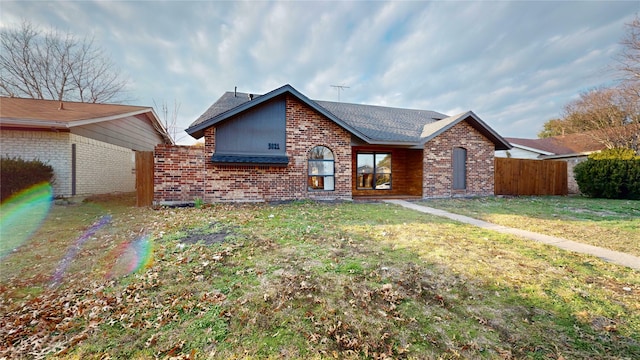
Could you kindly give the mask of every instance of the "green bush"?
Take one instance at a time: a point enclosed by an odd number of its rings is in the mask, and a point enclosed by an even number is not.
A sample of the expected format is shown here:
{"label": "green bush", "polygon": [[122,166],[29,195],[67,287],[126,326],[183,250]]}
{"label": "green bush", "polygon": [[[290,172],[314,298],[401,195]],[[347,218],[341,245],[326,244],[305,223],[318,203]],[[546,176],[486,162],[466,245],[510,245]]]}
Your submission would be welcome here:
{"label": "green bush", "polygon": [[54,173],[52,166],[46,164],[41,161],[36,159],[29,161],[16,157],[12,158],[8,157],[0,157],[0,201],[4,201],[14,194],[33,185],[45,182],[53,183]]}
{"label": "green bush", "polygon": [[591,156],[585,161],[577,165],[574,169],[575,178],[582,193],[591,197],[617,199],[640,199],[640,157],[636,156],[632,149],[630,152],[623,149],[612,149],[596,155]]}
{"label": "green bush", "polygon": [[629,160],[640,159],[640,155],[639,157],[634,150],[626,148],[613,148],[611,149],[606,149],[589,155],[589,158],[595,160],[610,159],[625,160]]}

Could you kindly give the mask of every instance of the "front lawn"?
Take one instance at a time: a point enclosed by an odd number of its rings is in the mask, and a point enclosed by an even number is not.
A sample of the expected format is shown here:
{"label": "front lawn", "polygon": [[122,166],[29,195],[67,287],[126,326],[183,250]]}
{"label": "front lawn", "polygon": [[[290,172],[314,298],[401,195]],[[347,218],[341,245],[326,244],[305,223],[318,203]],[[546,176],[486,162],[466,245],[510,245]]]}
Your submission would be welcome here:
{"label": "front lawn", "polygon": [[[640,275],[635,271],[582,255],[385,204],[295,202],[287,204],[217,205],[200,208],[135,209],[127,199],[99,198],[78,205],[54,206],[45,223],[32,239],[0,262],[0,356],[29,358],[54,357],[73,359],[100,358],[177,358],[188,359],[279,358],[435,358],[628,359],[640,357]],[[88,231],[94,231],[68,261],[69,252]],[[132,245],[149,242],[153,246],[137,247]]]}
{"label": "front lawn", "polygon": [[466,199],[448,199],[428,200],[420,203],[425,205],[491,222],[497,224],[546,234],[640,256],[640,201],[627,200],[596,199],[577,196],[569,197],[497,197]]}

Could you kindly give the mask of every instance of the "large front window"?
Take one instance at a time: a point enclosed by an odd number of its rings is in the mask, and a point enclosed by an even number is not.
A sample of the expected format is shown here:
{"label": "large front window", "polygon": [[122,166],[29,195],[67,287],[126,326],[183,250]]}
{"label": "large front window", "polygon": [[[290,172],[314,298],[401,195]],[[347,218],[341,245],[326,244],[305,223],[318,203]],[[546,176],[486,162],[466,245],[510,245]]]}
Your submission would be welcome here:
{"label": "large front window", "polygon": [[322,146],[317,146],[310,151],[308,163],[308,190],[322,190],[329,191],[334,190],[335,175],[334,166],[334,156],[332,152],[329,148]]}
{"label": "large front window", "polygon": [[357,153],[357,189],[364,189],[387,190],[391,189],[392,179],[391,153],[374,153]]}

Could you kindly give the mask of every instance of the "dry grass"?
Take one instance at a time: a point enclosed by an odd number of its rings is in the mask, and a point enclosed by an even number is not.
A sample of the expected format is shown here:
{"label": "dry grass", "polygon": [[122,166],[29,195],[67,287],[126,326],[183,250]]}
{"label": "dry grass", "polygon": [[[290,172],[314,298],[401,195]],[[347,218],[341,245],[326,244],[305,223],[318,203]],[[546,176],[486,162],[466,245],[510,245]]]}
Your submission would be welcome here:
{"label": "dry grass", "polygon": [[[55,206],[41,230],[30,242],[2,261],[0,308],[0,356],[31,358],[56,357],[73,359],[98,358],[180,358],[184,359],[285,358],[533,358],[620,359],[640,357],[640,277],[637,272],[590,258],[385,204],[320,204],[306,201],[280,205],[222,205],[177,209],[137,209],[123,199],[104,198],[70,206]],[[153,263],[133,274],[106,280],[105,276],[114,262],[115,249],[144,233],[154,240]],[[112,216],[109,224],[99,229],[78,253],[58,287],[48,287],[52,272],[78,237],[106,213]]]}
{"label": "dry grass", "polygon": [[480,219],[500,225],[513,227],[559,237],[640,256],[640,202],[632,200],[620,200],[596,199],[575,196],[571,197],[516,197],[432,200],[424,201],[425,205]]}

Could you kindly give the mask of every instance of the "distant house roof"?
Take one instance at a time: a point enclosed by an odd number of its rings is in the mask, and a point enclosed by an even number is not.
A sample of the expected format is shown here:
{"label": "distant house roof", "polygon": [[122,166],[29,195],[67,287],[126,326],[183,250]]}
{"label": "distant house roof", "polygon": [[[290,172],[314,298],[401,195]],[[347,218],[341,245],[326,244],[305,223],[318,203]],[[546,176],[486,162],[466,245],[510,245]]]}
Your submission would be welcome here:
{"label": "distant house roof", "polygon": [[68,129],[73,127],[119,119],[131,116],[146,115],[161,135],[168,143],[172,141],[154,111],[151,107],[110,104],[86,103],[63,101],[5,97],[0,97],[0,126],[6,126],[28,128]]}
{"label": "distant house roof", "polygon": [[538,150],[540,157],[548,158],[549,157],[558,157],[584,155],[605,149],[605,145],[599,142],[587,133],[577,133],[565,135],[538,139],[508,138],[504,138],[508,141],[515,147],[523,147],[529,150]]}
{"label": "distant house roof", "polygon": [[250,95],[245,93],[227,92],[202,114],[185,132],[197,138],[202,137],[205,129],[242,112],[252,107],[286,93],[291,94],[362,140],[371,144],[392,144],[412,146],[420,146],[434,137],[461,121],[468,120],[472,126],[490,139],[496,146],[496,150],[505,150],[511,148],[509,143],[483,122],[472,111],[451,117],[434,111],[386,107],[325,101],[315,101],[308,98],[289,85],[286,85],[263,95]]}

